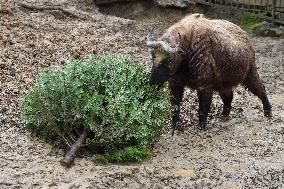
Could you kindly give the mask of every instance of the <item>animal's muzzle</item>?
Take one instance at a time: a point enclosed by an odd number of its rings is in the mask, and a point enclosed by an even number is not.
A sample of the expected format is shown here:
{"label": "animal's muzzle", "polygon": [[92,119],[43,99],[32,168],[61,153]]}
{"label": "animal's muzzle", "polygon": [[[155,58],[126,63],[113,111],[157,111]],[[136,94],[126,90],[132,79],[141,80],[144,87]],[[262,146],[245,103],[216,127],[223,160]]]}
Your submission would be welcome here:
{"label": "animal's muzzle", "polygon": [[160,86],[164,84],[163,83],[169,80],[170,76],[170,71],[168,67],[163,65],[162,63],[161,65],[155,68],[152,68],[151,74],[150,77],[150,81],[149,81],[151,85],[156,85]]}

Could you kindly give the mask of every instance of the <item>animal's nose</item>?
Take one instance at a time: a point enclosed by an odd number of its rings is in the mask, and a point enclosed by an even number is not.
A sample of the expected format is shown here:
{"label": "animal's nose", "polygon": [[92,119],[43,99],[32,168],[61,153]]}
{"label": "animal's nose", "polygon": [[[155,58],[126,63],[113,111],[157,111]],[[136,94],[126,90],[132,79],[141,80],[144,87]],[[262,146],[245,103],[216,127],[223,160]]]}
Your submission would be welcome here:
{"label": "animal's nose", "polygon": [[150,77],[149,81],[150,85],[155,85],[162,86],[164,82],[164,78],[162,73],[161,75],[161,72],[158,70],[153,70],[150,76]]}
{"label": "animal's nose", "polygon": [[153,77],[150,77],[149,82],[150,85],[155,85],[155,83]]}
{"label": "animal's nose", "polygon": [[155,79],[157,78],[150,78],[149,83],[151,85],[153,85],[162,86],[163,82],[160,82],[162,81]]}

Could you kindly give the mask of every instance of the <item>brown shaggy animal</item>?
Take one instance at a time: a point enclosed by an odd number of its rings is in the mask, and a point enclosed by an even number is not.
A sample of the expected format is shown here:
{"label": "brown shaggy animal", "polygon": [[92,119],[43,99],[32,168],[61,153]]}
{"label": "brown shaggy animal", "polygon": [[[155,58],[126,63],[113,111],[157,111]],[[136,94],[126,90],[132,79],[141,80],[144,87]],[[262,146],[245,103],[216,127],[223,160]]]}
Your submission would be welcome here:
{"label": "brown shaggy animal", "polygon": [[271,116],[271,106],[267,97],[264,85],[259,77],[255,63],[255,56],[253,48],[246,33],[238,26],[228,21],[222,20],[211,20],[206,18],[201,14],[193,14],[185,17],[171,27],[156,41],[147,41],[147,45],[150,49],[153,63],[151,74],[150,83],[160,85],[169,80],[169,86],[173,96],[172,103],[177,105],[177,109],[173,112],[172,124],[174,129],[179,128],[179,123],[180,103],[182,99],[184,90],[187,86],[197,91],[199,102],[199,125],[202,130],[206,128],[208,114],[212,100],[213,91],[218,91],[224,104],[222,113],[225,118],[229,117],[233,95],[233,88],[239,84],[243,85],[250,91],[261,99],[263,106],[265,116]]}

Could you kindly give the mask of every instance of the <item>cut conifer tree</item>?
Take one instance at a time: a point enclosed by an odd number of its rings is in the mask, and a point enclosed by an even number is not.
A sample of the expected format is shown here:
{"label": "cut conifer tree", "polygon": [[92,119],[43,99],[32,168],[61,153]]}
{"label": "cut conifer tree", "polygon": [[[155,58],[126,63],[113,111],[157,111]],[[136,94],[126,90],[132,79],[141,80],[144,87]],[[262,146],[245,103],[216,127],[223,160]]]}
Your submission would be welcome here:
{"label": "cut conifer tree", "polygon": [[24,126],[37,136],[42,138],[51,143],[56,144],[63,144],[70,149],[61,161],[62,166],[70,167],[73,163],[77,153],[82,146],[96,154],[97,159],[108,162],[141,161],[151,153],[150,144],[159,138],[162,128],[170,119],[173,107],[170,103],[170,93],[166,87],[151,86],[148,82],[149,78],[149,73],[139,64],[129,57],[117,55],[105,55],[98,57],[90,54],[89,58],[84,60],[72,59],[68,62],[66,67],[59,70],[49,69],[40,73],[37,79],[35,86],[26,92],[21,99],[21,119]]}

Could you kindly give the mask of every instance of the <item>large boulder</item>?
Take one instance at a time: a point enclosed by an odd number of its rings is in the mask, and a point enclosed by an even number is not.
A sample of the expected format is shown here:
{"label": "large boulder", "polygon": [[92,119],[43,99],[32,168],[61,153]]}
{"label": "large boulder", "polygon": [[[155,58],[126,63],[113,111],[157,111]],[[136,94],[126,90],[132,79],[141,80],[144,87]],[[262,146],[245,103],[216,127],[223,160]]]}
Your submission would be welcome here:
{"label": "large boulder", "polygon": [[181,8],[185,8],[189,6],[189,0],[154,0],[155,2],[156,3],[161,6],[164,7],[168,6],[172,6]]}
{"label": "large boulder", "polygon": [[[170,6],[174,7],[185,8],[189,6],[189,0],[152,0],[158,5],[164,7]],[[98,5],[100,5],[114,3],[121,2],[138,1],[136,0],[92,0]]]}
{"label": "large boulder", "polygon": [[98,5],[100,5],[113,3],[122,2],[136,1],[138,0],[92,0]]}
{"label": "large boulder", "polygon": [[259,24],[253,28],[253,33],[258,36],[269,37],[284,37],[284,30],[283,26],[278,27],[270,23],[266,22],[263,22]]}

